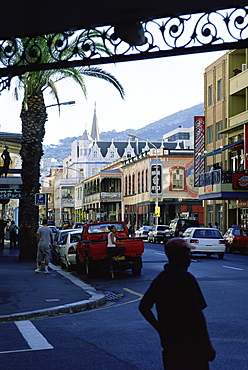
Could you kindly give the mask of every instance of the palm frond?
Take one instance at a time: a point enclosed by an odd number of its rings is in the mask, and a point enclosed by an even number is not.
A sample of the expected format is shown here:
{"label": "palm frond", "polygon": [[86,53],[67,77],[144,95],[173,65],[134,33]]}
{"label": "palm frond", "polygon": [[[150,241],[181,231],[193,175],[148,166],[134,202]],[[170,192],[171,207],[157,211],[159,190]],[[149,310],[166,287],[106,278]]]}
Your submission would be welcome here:
{"label": "palm frond", "polygon": [[119,92],[122,98],[124,99],[125,94],[124,89],[120,83],[113,75],[106,71],[98,67],[83,67],[79,69],[81,74],[87,76],[99,78],[104,80],[112,84]]}

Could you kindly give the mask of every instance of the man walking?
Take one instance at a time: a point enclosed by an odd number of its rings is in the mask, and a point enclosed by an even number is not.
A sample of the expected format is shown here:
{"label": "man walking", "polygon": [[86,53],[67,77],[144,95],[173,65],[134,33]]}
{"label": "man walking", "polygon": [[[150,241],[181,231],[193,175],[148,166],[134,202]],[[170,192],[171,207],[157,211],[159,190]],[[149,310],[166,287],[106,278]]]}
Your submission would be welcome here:
{"label": "man walking", "polygon": [[39,227],[37,231],[37,240],[38,244],[37,259],[37,267],[35,271],[36,273],[40,273],[41,271],[41,264],[44,259],[45,263],[45,274],[49,274],[48,266],[50,250],[52,250],[53,244],[53,239],[52,230],[47,225],[47,219],[44,219],[42,225],[44,226]]}
{"label": "man walking", "polygon": [[[164,369],[169,370],[209,370],[209,362],[215,359],[215,351],[212,345],[209,337],[205,318],[202,311],[207,306],[199,286],[193,275],[187,271],[191,261],[191,256],[190,249],[194,249],[186,243],[186,241],[180,238],[172,238],[165,244],[165,252],[170,262],[164,266],[164,271],[159,274],[154,280],[140,302],[139,309],[142,314],[145,318],[158,332],[161,340],[161,344],[163,348],[163,359]],[[157,317],[153,314],[152,309],[154,304],[156,305]]]}

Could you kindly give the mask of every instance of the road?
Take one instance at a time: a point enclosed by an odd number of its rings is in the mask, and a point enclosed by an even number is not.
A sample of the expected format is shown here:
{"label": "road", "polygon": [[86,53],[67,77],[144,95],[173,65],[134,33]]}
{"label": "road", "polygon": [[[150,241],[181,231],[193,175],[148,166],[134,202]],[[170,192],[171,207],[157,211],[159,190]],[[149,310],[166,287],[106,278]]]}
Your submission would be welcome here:
{"label": "road", "polygon": [[[17,370],[26,369],[52,370],[72,368],[76,369],[109,370],[123,369],[148,370],[162,370],[161,353],[159,339],[156,332],[146,322],[137,310],[138,302],[152,280],[162,269],[167,260],[163,252],[163,245],[145,243],[144,266],[141,276],[132,276],[131,272],[119,273],[114,280],[109,279],[108,274],[103,274],[95,279],[87,279],[81,276],[85,281],[92,284],[99,290],[104,291],[108,300],[106,305],[93,310],[76,314],[38,320],[1,324],[0,329],[1,342],[0,347],[0,368]],[[248,256],[242,256],[238,254],[227,254],[223,260],[213,256],[210,260],[203,256],[194,256],[189,270],[198,280],[208,305],[204,312],[206,317],[211,338],[218,355],[214,362],[210,364],[210,370],[239,370],[248,369],[248,314],[247,310],[248,290]]]}

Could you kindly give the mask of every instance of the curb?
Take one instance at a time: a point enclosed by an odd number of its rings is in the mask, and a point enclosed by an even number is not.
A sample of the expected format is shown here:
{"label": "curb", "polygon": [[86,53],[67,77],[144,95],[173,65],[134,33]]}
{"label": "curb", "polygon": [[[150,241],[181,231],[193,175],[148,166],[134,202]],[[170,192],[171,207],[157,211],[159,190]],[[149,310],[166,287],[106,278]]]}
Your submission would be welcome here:
{"label": "curb", "polygon": [[71,314],[81,312],[95,308],[105,304],[106,300],[105,295],[96,291],[95,288],[85,283],[73,276],[63,271],[59,267],[49,263],[49,267],[68,279],[73,283],[83,289],[92,296],[89,299],[85,300],[58,306],[48,308],[44,309],[26,312],[0,316],[0,323],[3,323],[17,321],[38,319],[43,318],[57,316],[65,314]]}

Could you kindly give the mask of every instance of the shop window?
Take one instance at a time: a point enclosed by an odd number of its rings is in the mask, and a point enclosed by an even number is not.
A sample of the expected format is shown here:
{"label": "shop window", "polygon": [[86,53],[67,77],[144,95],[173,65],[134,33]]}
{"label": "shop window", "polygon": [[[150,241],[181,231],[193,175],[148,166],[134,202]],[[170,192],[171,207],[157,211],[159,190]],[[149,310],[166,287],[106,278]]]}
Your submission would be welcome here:
{"label": "shop window", "polygon": [[209,106],[213,104],[213,86],[211,85],[209,86],[208,87],[208,104]]}

